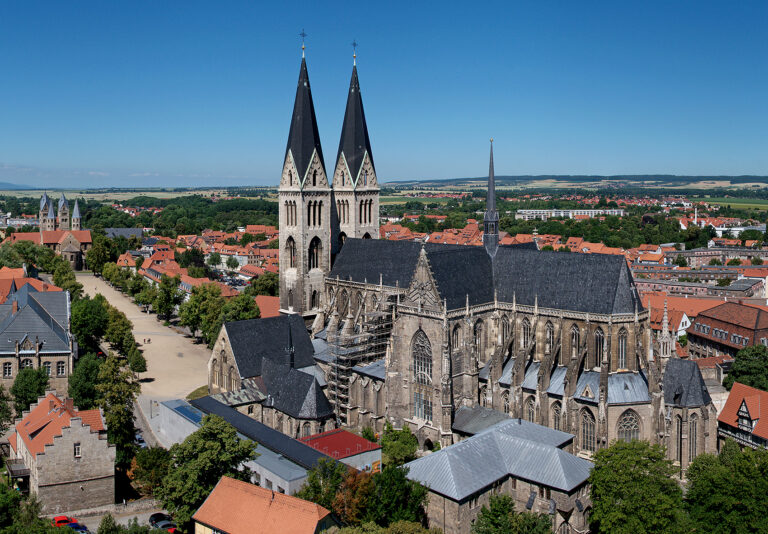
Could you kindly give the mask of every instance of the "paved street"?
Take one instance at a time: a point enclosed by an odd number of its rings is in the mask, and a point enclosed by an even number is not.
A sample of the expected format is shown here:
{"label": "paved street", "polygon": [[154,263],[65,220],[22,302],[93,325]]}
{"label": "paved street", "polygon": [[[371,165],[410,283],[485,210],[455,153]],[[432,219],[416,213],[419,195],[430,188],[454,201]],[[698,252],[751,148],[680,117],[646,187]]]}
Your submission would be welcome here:
{"label": "paved street", "polygon": [[[126,296],[111,287],[102,279],[89,274],[78,274],[77,279],[83,284],[85,293],[91,296],[100,293],[105,296],[110,304],[125,313],[134,326],[133,333],[147,361],[147,372],[141,374],[142,381],[142,409],[148,405],[149,399],[160,401],[177,398],[183,398],[196,388],[207,383],[207,364],[211,351],[203,344],[196,344],[190,339],[165,326],[157,319],[157,315],[142,313],[136,305]],[[145,338],[151,339],[151,343],[143,344]]]}
{"label": "paved street", "polygon": [[[135,517],[137,518],[139,525],[149,525],[149,515],[162,510],[156,509],[141,512],[125,514],[126,515],[116,514],[112,514],[118,524],[124,525],[128,525],[131,520]],[[85,517],[77,518],[81,524],[85,525],[91,532],[96,533],[99,525],[103,516],[99,516]]]}

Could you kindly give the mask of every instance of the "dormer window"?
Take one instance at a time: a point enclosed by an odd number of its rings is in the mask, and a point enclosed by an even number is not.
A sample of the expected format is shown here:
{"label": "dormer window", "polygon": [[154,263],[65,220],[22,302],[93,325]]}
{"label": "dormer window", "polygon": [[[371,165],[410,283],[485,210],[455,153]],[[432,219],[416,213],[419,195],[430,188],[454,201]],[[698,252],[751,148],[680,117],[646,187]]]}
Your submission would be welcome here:
{"label": "dormer window", "polygon": [[754,428],[756,421],[751,418],[750,414],[745,401],[743,401],[739,409],[737,414],[738,418],[738,425],[739,429],[751,433]]}

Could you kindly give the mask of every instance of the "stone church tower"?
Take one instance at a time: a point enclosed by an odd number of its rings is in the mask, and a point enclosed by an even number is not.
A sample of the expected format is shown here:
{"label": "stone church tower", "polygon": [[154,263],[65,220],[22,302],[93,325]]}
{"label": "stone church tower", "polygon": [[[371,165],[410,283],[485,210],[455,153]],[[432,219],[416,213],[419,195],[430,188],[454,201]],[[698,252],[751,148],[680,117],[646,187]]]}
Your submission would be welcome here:
{"label": "stone church tower", "polygon": [[325,277],[330,270],[332,193],[326,173],[305,58],[302,52],[302,62],[280,184],[278,189],[280,226],[279,242],[280,286],[280,309],[284,312],[293,312],[312,317],[320,306]]}
{"label": "stone church tower", "polygon": [[45,193],[41,198],[39,216],[39,225],[40,231],[52,231],[56,230],[56,218],[53,205],[53,200]]}
{"label": "stone church tower", "polygon": [[363,106],[356,66],[356,61],[353,68],[333,180],[334,209],[332,221],[332,255],[338,253],[346,237],[379,239],[379,190]]}
{"label": "stone church tower", "polygon": [[68,202],[63,192],[58,202],[58,229],[63,230],[71,230],[70,217],[69,207]]}
{"label": "stone church tower", "polygon": [[77,199],[75,202],[71,217],[71,230],[76,231],[81,230],[81,216]]}

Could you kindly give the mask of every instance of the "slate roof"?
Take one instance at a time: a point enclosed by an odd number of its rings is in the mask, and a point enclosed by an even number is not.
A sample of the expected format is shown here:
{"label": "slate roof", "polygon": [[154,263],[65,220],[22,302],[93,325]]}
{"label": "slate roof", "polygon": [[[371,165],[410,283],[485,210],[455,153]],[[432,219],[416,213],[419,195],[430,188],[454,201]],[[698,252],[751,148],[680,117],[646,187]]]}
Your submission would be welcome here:
{"label": "slate roof", "polygon": [[356,366],[351,369],[359,374],[380,380],[384,380],[386,376],[386,366],[385,359],[383,358],[366,365]]}
{"label": "slate roof", "polygon": [[75,201],[74,208],[72,214],[72,219],[81,218],[79,206],[77,199]]}
{"label": "slate roof", "polygon": [[366,151],[373,167],[373,160],[372,153],[363,106],[356,66],[353,66],[345,114],[337,157],[337,165],[343,154],[353,181],[356,182]]}
{"label": "slate roof", "polygon": [[[599,398],[599,394],[600,372],[592,371],[585,371],[578,377],[574,399],[597,404]],[[588,386],[588,391],[592,396],[586,395]]]}
{"label": "slate roof", "polygon": [[637,404],[650,402],[650,398],[647,381],[645,375],[641,372],[621,372],[608,374],[608,391],[607,402],[610,405],[627,404]]}
{"label": "slate roof", "polygon": [[328,456],[284,434],[265,425],[210,397],[206,396],[189,402],[195,407],[206,414],[214,414],[220,416],[233,426],[239,433],[255,441],[260,445],[280,454],[306,469],[311,469],[322,459],[328,459]]}
{"label": "slate roof", "polygon": [[[44,343],[40,352],[55,353],[70,353],[69,314],[69,297],[67,292],[39,292],[30,284],[26,284],[8,298],[0,307],[0,353],[15,352],[16,341],[22,343],[28,338],[34,342],[36,338]],[[18,309],[17,313],[12,313],[13,302],[17,302]]]}
{"label": "slate roof", "polygon": [[267,397],[264,402],[265,406],[270,406],[297,419],[310,419],[315,420],[327,418],[333,416],[333,411],[320,385],[313,374],[308,374],[281,362],[265,359],[262,363],[262,379]]}
{"label": "slate roof", "polygon": [[495,289],[499,300],[533,306],[537,297],[539,307],[606,314],[627,314],[644,309],[632,282],[632,277],[623,256],[595,254],[570,254],[533,250],[529,247],[500,246],[492,262],[483,247],[421,243],[409,241],[347,239],[337,258],[329,277],[362,282],[378,282],[381,274],[384,285],[409,287],[422,246],[426,252],[430,267],[442,299],[447,299],[449,310],[464,307],[468,295],[470,305],[493,302]]}
{"label": "slate roof", "polygon": [[524,389],[535,391],[537,386],[538,380],[538,373],[541,363],[539,362],[531,362],[526,370],[525,374],[524,379],[521,386]]}
{"label": "slate roof", "polygon": [[43,211],[45,207],[49,201],[50,200],[47,194],[47,192],[43,192],[45,193],[41,196],[40,203],[40,211]]}
{"label": "slate roof", "polygon": [[509,476],[570,493],[586,482],[593,464],[552,445],[518,437],[505,432],[503,427],[516,424],[513,420],[508,423],[502,423],[477,435],[406,464],[409,479],[418,481],[435,492],[460,502],[498,481]]}
{"label": "slate roof", "polygon": [[60,198],[58,202],[58,211],[61,212],[62,208],[67,204],[67,200],[63,192],[62,191]]}
{"label": "slate roof", "polygon": [[663,379],[663,388],[665,404],[682,407],[695,407],[709,404],[711,399],[699,368],[695,361],[673,358],[668,361],[665,368]]}
{"label": "slate roof", "polygon": [[324,162],[309,80],[306,60],[302,58],[300,73],[291,123],[286,150],[286,158],[289,151],[293,158],[299,176],[299,180],[303,180],[311,162],[313,151],[316,150],[321,164],[325,169]]}
{"label": "slate roof", "polygon": [[314,351],[312,343],[301,316],[297,315],[283,315],[283,316],[228,322],[224,325],[241,378],[260,376],[262,372],[262,362],[267,359],[288,363],[289,331],[292,338],[295,352],[295,367],[300,368],[314,365],[313,355]]}
{"label": "slate roof", "polygon": [[547,391],[548,395],[557,395],[562,396],[564,393],[564,381],[567,371],[567,367],[563,366],[557,366],[550,377],[550,382]]}
{"label": "slate roof", "polygon": [[452,427],[452,431],[467,435],[473,435],[482,431],[503,421],[509,420],[509,415],[493,409],[477,405],[472,407],[463,406],[456,410]]}
{"label": "slate roof", "polygon": [[119,236],[129,239],[133,236],[141,240],[143,233],[141,228],[105,228],[104,230],[106,237],[115,238]]}

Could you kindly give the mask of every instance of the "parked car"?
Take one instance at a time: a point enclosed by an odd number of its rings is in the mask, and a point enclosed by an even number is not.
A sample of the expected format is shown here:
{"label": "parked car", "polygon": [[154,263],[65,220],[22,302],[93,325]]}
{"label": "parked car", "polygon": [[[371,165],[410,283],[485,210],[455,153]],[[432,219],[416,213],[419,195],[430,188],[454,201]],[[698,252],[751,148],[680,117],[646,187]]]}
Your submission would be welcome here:
{"label": "parked car", "polygon": [[160,521],[154,528],[165,530],[172,534],[177,532],[177,525],[172,521]]}
{"label": "parked car", "polygon": [[150,515],[149,520],[149,524],[153,527],[157,527],[158,523],[163,522],[172,522],[172,517],[165,513],[159,512]]}
{"label": "parked car", "polygon": [[143,448],[147,448],[147,445],[145,441],[141,432],[137,432],[135,436],[135,440],[138,446],[143,449]]}
{"label": "parked car", "polygon": [[68,527],[74,531],[79,533],[86,534],[90,534],[90,532],[87,527],[81,524],[76,522],[74,522],[64,525],[64,526]]}
{"label": "parked car", "polygon": [[52,520],[51,524],[55,527],[62,527],[69,524],[77,522],[77,519],[63,515],[55,516]]}

